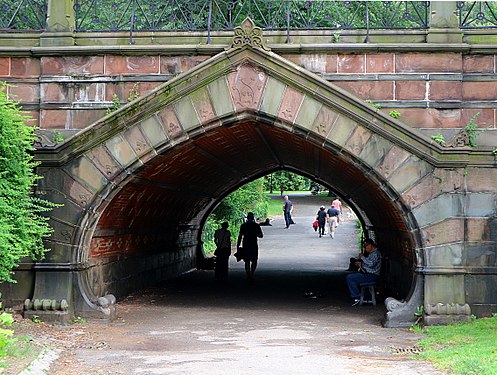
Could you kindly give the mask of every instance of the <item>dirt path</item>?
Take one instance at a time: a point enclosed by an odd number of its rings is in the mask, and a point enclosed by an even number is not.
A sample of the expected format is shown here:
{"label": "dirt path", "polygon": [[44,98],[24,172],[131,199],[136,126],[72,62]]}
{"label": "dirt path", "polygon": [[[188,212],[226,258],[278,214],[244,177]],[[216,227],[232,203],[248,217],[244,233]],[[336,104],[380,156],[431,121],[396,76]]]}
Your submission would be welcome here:
{"label": "dirt path", "polygon": [[338,228],[336,239],[318,237],[310,225],[320,204],[300,197],[292,197],[296,205],[295,220],[298,224],[285,230],[282,218],[276,218],[271,227],[263,227],[265,236],[260,242],[260,259],[255,285],[248,285],[244,277],[243,264],[231,258],[229,282],[224,285],[215,283],[212,271],[195,271],[167,283],[130,296],[118,303],[118,319],[109,324],[89,323],[47,329],[39,334],[64,350],[59,359],[52,364],[49,374],[367,374],[439,374],[428,363],[410,359],[409,354],[416,350],[417,336],[407,330],[385,329],[379,324],[385,310],[382,305],[351,307],[345,288],[344,278],[349,256],[357,253],[356,240],[357,232],[354,221],[346,221]]}

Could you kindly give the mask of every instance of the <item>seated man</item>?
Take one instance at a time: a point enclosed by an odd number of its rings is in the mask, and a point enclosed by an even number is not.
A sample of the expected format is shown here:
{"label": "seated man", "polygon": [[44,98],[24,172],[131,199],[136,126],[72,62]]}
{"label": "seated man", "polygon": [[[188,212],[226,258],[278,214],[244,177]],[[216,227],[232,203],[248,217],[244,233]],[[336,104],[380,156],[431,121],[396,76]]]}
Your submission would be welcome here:
{"label": "seated man", "polygon": [[361,253],[358,260],[354,264],[359,268],[359,272],[352,273],[347,275],[346,278],[347,285],[349,289],[350,295],[353,300],[352,306],[357,306],[360,302],[360,292],[361,284],[375,282],[377,281],[380,274],[381,266],[381,254],[377,248],[375,242],[369,238],[364,241],[365,252],[369,253],[367,257]]}

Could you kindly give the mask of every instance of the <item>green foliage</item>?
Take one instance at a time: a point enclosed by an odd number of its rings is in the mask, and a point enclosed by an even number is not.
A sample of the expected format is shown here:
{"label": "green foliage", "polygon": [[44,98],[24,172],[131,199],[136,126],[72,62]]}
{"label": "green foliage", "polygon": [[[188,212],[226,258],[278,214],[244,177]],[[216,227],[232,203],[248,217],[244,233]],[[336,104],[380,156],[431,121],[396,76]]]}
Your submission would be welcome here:
{"label": "green foliage", "polygon": [[[13,324],[13,319],[12,315],[2,311],[0,314],[0,358],[5,358],[8,354],[8,349],[17,339],[12,338],[14,331],[4,327],[9,327]],[[0,311],[2,308],[2,304],[0,301]]]}
{"label": "green foliage", "polygon": [[425,306],[421,305],[416,308],[416,312],[414,314],[416,318],[415,322],[411,325],[411,328],[416,328],[421,329],[423,325],[422,320],[423,322],[424,311],[424,307]]}
{"label": "green foliage", "polygon": [[467,323],[454,324],[447,326],[431,326],[425,328],[421,331],[429,337],[421,340],[420,345],[425,349],[418,357],[434,362],[437,367],[450,371],[451,374],[458,375],[468,375],[472,374],[485,375],[490,375],[497,374],[497,352],[495,344],[497,341],[497,316],[489,318],[477,319]]}
{"label": "green foliage", "polygon": [[48,237],[52,231],[49,226],[47,217],[42,216],[43,212],[49,211],[57,205],[32,196],[32,190],[38,177],[33,171],[36,165],[30,152],[34,149],[32,145],[35,139],[35,128],[26,126],[24,122],[27,118],[22,114],[17,105],[8,98],[5,92],[5,85],[0,85],[0,92],[0,282],[6,281],[15,282],[11,277],[13,270],[20,259],[28,256],[34,259],[42,259],[46,250],[43,244],[43,238]]}
{"label": "green foliage", "polygon": [[334,33],[333,36],[333,43],[338,43],[340,40],[340,34],[338,33]]}
{"label": "green foliage", "polygon": [[58,144],[63,142],[64,140],[64,139],[61,132],[57,130],[51,130],[50,135],[51,133],[52,141]]}
{"label": "green foliage", "polygon": [[259,179],[243,186],[234,192],[227,196],[213,212],[209,217],[203,231],[204,252],[211,253],[215,249],[215,245],[213,241],[214,235],[214,231],[219,228],[221,223],[225,221],[229,222],[229,229],[232,235],[231,241],[235,242],[237,238],[240,226],[244,221],[245,215],[249,212],[253,212],[256,218],[266,218],[268,210],[268,200],[264,193],[264,179]]}
{"label": "green foliage", "polygon": [[113,94],[112,99],[112,105],[106,109],[106,113],[109,114],[119,109],[121,105],[119,97],[115,94]]}
{"label": "green foliage", "polygon": [[379,110],[377,109],[381,109],[381,105],[378,104],[373,102],[372,100],[368,99],[367,98],[366,103],[367,103],[372,106],[376,109]]}
{"label": "green foliage", "polygon": [[128,102],[130,102],[136,99],[140,96],[139,87],[139,83],[135,83],[131,89],[130,89],[128,97]]}
{"label": "green foliage", "polygon": [[473,116],[472,117],[469,122],[466,126],[465,131],[468,136],[469,140],[469,145],[472,147],[476,147],[477,145],[475,142],[476,137],[483,131],[487,130],[489,128],[485,128],[477,130],[480,125],[485,125],[485,121],[480,123],[476,122],[476,118],[480,115],[480,111]]}
{"label": "green foliage", "polygon": [[73,323],[86,323],[87,321],[86,319],[79,316],[75,316],[72,320]]}
{"label": "green foliage", "polygon": [[389,112],[389,116],[395,119],[401,118],[400,117],[401,115],[399,111],[395,110],[393,110]]}
{"label": "green foliage", "polygon": [[307,178],[297,174],[287,171],[278,171],[264,177],[263,178],[264,184],[264,188],[272,193],[274,190],[279,191],[284,190],[282,191],[299,190],[308,190],[311,184],[311,180]]}
{"label": "green foliage", "polygon": [[31,321],[37,324],[42,323],[42,322],[41,318],[37,315],[33,315],[31,320],[33,320]]}
{"label": "green foliage", "polygon": [[439,134],[433,135],[431,137],[432,141],[433,140],[442,146],[445,146],[446,143],[445,138],[441,133],[437,133]]}
{"label": "green foliage", "polygon": [[495,148],[492,152],[493,155],[496,156],[497,156],[497,148]]}

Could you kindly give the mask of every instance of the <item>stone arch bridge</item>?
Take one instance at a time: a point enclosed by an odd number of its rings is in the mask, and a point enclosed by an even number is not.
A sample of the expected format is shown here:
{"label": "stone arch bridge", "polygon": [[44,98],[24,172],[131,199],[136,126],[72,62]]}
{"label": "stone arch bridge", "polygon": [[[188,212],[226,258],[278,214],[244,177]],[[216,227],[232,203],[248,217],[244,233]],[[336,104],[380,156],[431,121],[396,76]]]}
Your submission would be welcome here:
{"label": "stone arch bridge", "polygon": [[[468,146],[465,132],[454,132],[452,147],[442,147],[423,132],[392,117],[323,77],[271,50],[257,27],[248,18],[237,30],[229,47],[178,74],[118,109],[76,132],[63,132],[66,138],[61,144],[51,141],[49,125],[34,156],[40,161],[37,194],[64,205],[50,214],[54,233],[47,243],[51,250],[43,262],[21,264],[16,274],[19,284],[9,287],[11,302],[25,301],[25,313],[63,321],[74,315],[112,317],[114,297],[193,269],[202,255],[200,236],[206,217],[226,195],[250,181],[278,169],[289,169],[332,187],[359,215],[369,235],[377,239],[388,261],[385,277],[389,298],[385,326],[409,326],[419,305],[424,305],[426,322],[434,324],[469,319],[470,314],[487,315],[497,310],[497,227],[496,212],[497,178],[496,163],[491,146],[475,149]],[[45,77],[41,95],[51,98],[63,114],[61,102],[77,92],[77,86],[66,86],[67,90],[56,91],[49,70],[71,70],[78,61],[90,73],[101,59],[64,58],[54,65],[55,58],[46,57],[45,71],[38,71],[26,58],[10,57],[9,73],[18,69]],[[49,101],[39,111],[39,121],[52,121]],[[29,97],[32,88],[28,82],[16,91]],[[488,54],[466,62],[485,66]],[[447,91],[453,81],[449,80],[437,92]],[[424,62],[413,57],[411,69]],[[89,89],[98,96],[98,82]],[[376,54],[369,60],[373,64],[381,60]],[[400,55],[394,64],[407,64]],[[382,56],[382,71],[389,60]],[[356,54],[346,58],[358,62]],[[414,89],[418,81],[404,89]],[[146,70],[149,66],[134,66]],[[106,69],[118,68],[111,64]]]}

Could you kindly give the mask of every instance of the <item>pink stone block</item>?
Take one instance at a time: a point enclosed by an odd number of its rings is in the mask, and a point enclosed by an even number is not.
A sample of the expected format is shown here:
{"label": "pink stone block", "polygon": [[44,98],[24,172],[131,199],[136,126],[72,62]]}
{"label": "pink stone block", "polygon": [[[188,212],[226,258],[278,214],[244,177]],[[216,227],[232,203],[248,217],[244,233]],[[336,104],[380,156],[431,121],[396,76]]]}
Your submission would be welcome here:
{"label": "pink stone block", "polygon": [[348,54],[346,55],[338,55],[337,60],[338,73],[365,73],[365,55],[360,55]]}
{"label": "pink stone block", "polygon": [[99,145],[87,153],[87,157],[91,160],[102,173],[104,175],[111,181],[116,175],[122,171],[121,166],[111,156],[103,145]]}
{"label": "pink stone block", "polygon": [[366,57],[366,73],[394,73],[394,54],[367,54]]}
{"label": "pink stone block", "polygon": [[497,82],[463,82],[462,92],[463,100],[471,100],[475,101],[480,100],[489,100],[493,101],[497,96]]}
{"label": "pink stone block", "polygon": [[416,72],[420,73],[425,72],[462,72],[462,56],[458,53],[406,53],[404,54],[397,54],[395,64],[396,62],[395,72],[399,73],[404,72]]}
{"label": "pink stone block", "polygon": [[47,56],[41,58],[41,71],[43,75],[56,75],[79,74],[81,75],[86,74],[103,74],[104,70],[104,56]]}
{"label": "pink stone block", "polygon": [[267,79],[267,75],[255,66],[248,64],[244,64],[239,66],[238,66],[236,70],[228,76],[228,85],[235,105],[235,109],[238,111],[245,109],[252,109],[257,110],[259,107],[264,89]]}
{"label": "pink stone block", "polygon": [[40,60],[35,58],[22,57],[16,58],[11,58],[11,76],[20,77],[38,77],[40,74]]}
{"label": "pink stone block", "polygon": [[278,115],[281,118],[291,123],[295,120],[297,114],[303,99],[303,94],[290,87],[287,87],[283,96]]}
{"label": "pink stone block", "polygon": [[74,110],[71,111],[71,116],[72,120],[70,125],[70,129],[83,129],[96,122],[106,115],[106,110],[102,109],[94,109],[88,108],[90,109]]}
{"label": "pink stone block", "polygon": [[469,55],[467,56],[463,56],[463,73],[494,73],[494,56],[490,55]]}
{"label": "pink stone block", "polygon": [[409,156],[409,154],[398,146],[393,146],[388,152],[380,164],[376,168],[383,177],[388,178]]}
{"label": "pink stone block", "polygon": [[202,124],[206,124],[216,118],[216,115],[213,109],[207,89],[203,89],[196,92],[192,95],[192,101],[195,108],[197,112],[199,118]]}
{"label": "pink stone block", "polygon": [[104,61],[104,74],[128,74],[132,73],[145,74],[159,74],[159,56],[122,56],[106,55]]}
{"label": "pink stone block", "polygon": [[461,100],[462,96],[462,82],[458,81],[431,81],[429,84],[429,99],[434,100]]}
{"label": "pink stone block", "polygon": [[40,97],[39,87],[38,84],[32,84],[16,83],[15,86],[8,87],[8,91],[14,101],[20,102],[24,104],[31,103],[39,103]]}
{"label": "pink stone block", "polygon": [[162,125],[167,134],[169,138],[173,138],[182,134],[183,130],[181,125],[174,111],[172,105],[164,108],[158,112],[158,116],[162,122]]}
{"label": "pink stone block", "polygon": [[428,227],[423,228],[422,232],[426,242],[426,246],[431,246],[462,241],[464,240],[464,219],[449,219],[439,223],[435,224]]}
{"label": "pink stone block", "polygon": [[317,133],[323,137],[327,137],[333,125],[338,117],[338,114],[327,107],[323,106],[317,116],[312,129]]}
{"label": "pink stone block", "polygon": [[393,100],[394,86],[394,82],[390,81],[336,81],[335,84],[350,92],[355,95],[364,100],[370,99],[371,100]]}
{"label": "pink stone block", "polygon": [[400,108],[401,118],[402,122],[415,128],[460,128],[461,113],[461,109],[437,109],[431,108],[427,109],[423,108]]}
{"label": "pink stone block", "polygon": [[63,85],[56,83],[41,83],[41,93],[42,93],[41,97],[42,103],[62,103],[73,100],[69,98],[69,90],[67,85]]}
{"label": "pink stone block", "polygon": [[10,63],[11,59],[7,57],[0,57],[0,76],[4,76],[6,77],[10,75]]}
{"label": "pink stone block", "polygon": [[395,85],[395,96],[396,100],[422,100],[425,98],[426,88],[426,83],[423,81],[397,81]]}
{"label": "pink stone block", "polygon": [[42,109],[40,112],[40,129],[69,129],[71,120],[70,111],[68,110],[49,110]]}

